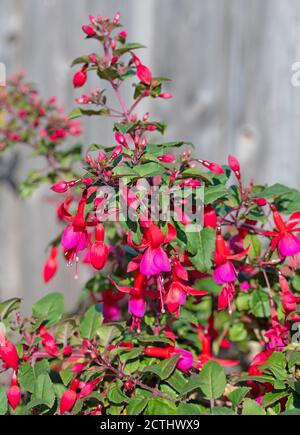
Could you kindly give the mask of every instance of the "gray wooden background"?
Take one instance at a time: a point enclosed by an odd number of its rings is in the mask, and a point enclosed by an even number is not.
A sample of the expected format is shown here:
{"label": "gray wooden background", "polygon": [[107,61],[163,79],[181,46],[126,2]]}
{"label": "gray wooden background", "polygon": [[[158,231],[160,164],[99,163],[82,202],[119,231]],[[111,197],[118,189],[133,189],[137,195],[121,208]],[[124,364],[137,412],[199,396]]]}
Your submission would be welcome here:
{"label": "gray wooden background", "polygon": [[[38,84],[44,96],[57,95],[68,111],[73,107],[74,92],[71,85],[70,61],[76,56],[94,50],[92,43],[85,42],[80,29],[89,14],[111,15],[120,9],[131,41],[143,42],[150,48],[142,54],[142,58],[157,74],[171,77],[173,81],[168,88],[176,96],[172,104],[168,102],[155,103],[146,109],[169,122],[168,139],[184,139],[196,143],[201,157],[224,162],[228,153],[235,153],[241,160],[248,178],[253,176],[260,182],[282,182],[300,188],[299,154],[300,126],[300,88],[291,86],[292,64],[300,60],[300,0],[0,0],[0,61],[5,63],[10,74],[24,66],[28,78]],[[0,300],[17,294],[25,300],[25,307],[51,289],[65,292],[69,306],[74,305],[79,293],[80,284],[73,281],[71,271],[64,268],[48,288],[43,284],[40,271],[44,260],[44,247],[56,228],[53,209],[44,198],[45,191],[38,192],[30,201],[25,203],[17,199],[8,186],[1,184],[0,189]],[[111,138],[110,121],[89,121],[84,136],[85,143],[109,143]],[[23,160],[17,176],[21,179],[30,163]]]}

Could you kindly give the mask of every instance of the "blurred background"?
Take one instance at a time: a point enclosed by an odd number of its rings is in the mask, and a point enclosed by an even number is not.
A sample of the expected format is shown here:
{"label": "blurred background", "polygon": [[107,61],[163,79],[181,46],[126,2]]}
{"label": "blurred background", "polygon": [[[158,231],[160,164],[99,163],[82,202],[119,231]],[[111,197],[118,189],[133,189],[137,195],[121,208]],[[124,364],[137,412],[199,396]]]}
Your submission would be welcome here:
{"label": "blurred background", "polygon": [[[182,139],[195,143],[199,157],[224,163],[228,154],[233,153],[240,158],[244,172],[249,180],[252,176],[260,183],[284,183],[300,189],[299,159],[300,155],[300,87],[292,80],[294,63],[300,62],[300,0],[54,0],[0,0],[0,62],[6,63],[8,75],[25,68],[27,79],[35,82],[44,97],[57,96],[67,112],[75,106],[74,98],[80,94],[72,89],[70,64],[74,57],[96,50],[92,42],[85,42],[80,26],[88,22],[88,15],[112,15],[119,10],[128,33],[128,41],[145,43],[149,48],[141,53],[141,58],[157,75],[170,77],[173,81],[167,88],[175,97],[171,102],[157,101],[142,110],[149,110],[155,118],[168,121],[167,140]],[[28,202],[20,201],[7,184],[0,182],[0,300],[16,296],[23,297],[25,309],[50,290],[61,291],[66,294],[68,306],[75,307],[84,277],[78,283],[73,281],[73,273],[64,266],[48,288],[43,284],[41,273],[43,263],[46,257],[45,248],[57,231],[54,207],[45,198],[45,191],[39,191]],[[85,124],[83,140],[87,146],[92,143],[110,144],[112,137],[110,120],[94,121],[89,119]],[[21,180],[30,166],[30,162],[20,153],[18,166],[14,170],[15,180]]]}

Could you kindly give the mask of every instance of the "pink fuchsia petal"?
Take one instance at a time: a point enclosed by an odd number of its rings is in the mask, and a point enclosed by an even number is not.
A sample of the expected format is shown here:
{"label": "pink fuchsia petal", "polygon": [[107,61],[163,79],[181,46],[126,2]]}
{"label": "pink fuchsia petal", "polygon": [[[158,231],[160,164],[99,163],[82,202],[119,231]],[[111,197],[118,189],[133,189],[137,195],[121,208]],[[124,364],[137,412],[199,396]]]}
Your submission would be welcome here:
{"label": "pink fuchsia petal", "polygon": [[229,261],[226,261],[225,263],[217,267],[214,271],[214,279],[217,284],[223,284],[235,282],[237,277],[237,273],[235,269],[233,264]]}
{"label": "pink fuchsia petal", "polygon": [[300,253],[300,239],[293,234],[289,233],[288,233],[280,239],[278,246],[279,253],[281,257],[285,257],[292,256],[296,255]]}
{"label": "pink fuchsia petal", "polygon": [[142,298],[130,297],[128,306],[128,310],[130,314],[136,317],[142,318],[145,314],[146,310],[146,301]]}
{"label": "pink fuchsia petal", "polygon": [[160,272],[170,272],[171,270],[171,266],[170,261],[165,251],[161,247],[156,249],[155,248],[154,259],[154,263],[160,270]]}
{"label": "pink fuchsia petal", "polygon": [[154,260],[155,250],[149,248],[144,252],[140,265],[140,270],[142,274],[147,275],[154,275],[159,274],[161,270],[160,269],[154,262]]}
{"label": "pink fuchsia petal", "polygon": [[184,349],[175,349],[174,353],[176,354],[180,354],[181,355],[179,360],[177,364],[177,368],[182,371],[185,372],[191,369],[193,365],[194,359],[193,355],[191,352],[187,351]]}
{"label": "pink fuchsia petal", "polygon": [[80,238],[81,234],[77,232],[74,231],[73,225],[70,225],[66,227],[63,233],[61,241],[62,245],[66,250],[70,250],[74,248],[78,245]]}
{"label": "pink fuchsia petal", "polygon": [[121,309],[119,306],[115,305],[113,305],[103,304],[103,312],[104,320],[107,322],[113,322],[120,321],[121,317]]}

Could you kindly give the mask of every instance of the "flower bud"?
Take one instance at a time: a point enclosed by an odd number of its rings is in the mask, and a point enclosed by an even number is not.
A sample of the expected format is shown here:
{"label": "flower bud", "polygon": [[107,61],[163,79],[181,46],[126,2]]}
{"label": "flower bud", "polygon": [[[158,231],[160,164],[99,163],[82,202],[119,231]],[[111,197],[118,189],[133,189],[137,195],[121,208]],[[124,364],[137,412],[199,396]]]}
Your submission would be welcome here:
{"label": "flower bud", "polygon": [[146,85],[150,85],[152,80],[152,74],[149,68],[144,65],[140,64],[137,68],[137,76],[142,83]]}
{"label": "flower bud", "polygon": [[51,187],[51,190],[56,193],[64,193],[68,191],[69,186],[68,182],[64,181],[60,181]]}
{"label": "flower bud", "polygon": [[172,154],[166,154],[161,156],[160,157],[159,155],[158,160],[164,163],[173,163],[176,159],[176,157]]}
{"label": "flower bud", "polygon": [[116,141],[121,145],[126,147],[127,148],[128,148],[128,144],[124,135],[119,132],[117,132],[115,136]]}
{"label": "flower bud", "polygon": [[94,29],[90,26],[84,25],[82,28],[83,32],[89,37],[92,37],[96,35],[96,33]]}
{"label": "flower bud", "polygon": [[87,73],[84,71],[86,70],[80,70],[74,74],[73,80],[73,84],[75,88],[78,88],[84,86],[87,80]]}
{"label": "flower bud", "polygon": [[169,99],[173,98],[173,95],[170,93],[163,93],[159,94],[159,97],[163,99]]}

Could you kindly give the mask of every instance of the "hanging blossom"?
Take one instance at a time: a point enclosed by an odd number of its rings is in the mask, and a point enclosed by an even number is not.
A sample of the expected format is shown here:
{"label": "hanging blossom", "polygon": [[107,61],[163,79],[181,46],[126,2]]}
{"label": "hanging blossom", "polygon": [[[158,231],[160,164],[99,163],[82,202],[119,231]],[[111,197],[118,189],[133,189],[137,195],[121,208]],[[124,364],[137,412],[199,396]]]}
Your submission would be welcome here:
{"label": "hanging blossom", "polygon": [[220,310],[228,308],[230,313],[232,313],[231,303],[234,297],[235,293],[235,284],[238,274],[236,269],[233,263],[234,260],[242,259],[248,254],[250,247],[236,254],[231,254],[230,249],[228,245],[222,236],[219,232],[216,238],[216,249],[214,253],[215,268],[213,275],[214,280],[217,284],[222,285],[222,290],[219,296],[218,303],[218,307]]}
{"label": "hanging blossom", "polygon": [[277,230],[272,232],[265,232],[264,234],[269,237],[273,237],[271,245],[271,249],[275,250],[277,247],[280,257],[283,258],[296,255],[300,253],[300,239],[293,233],[300,233],[300,228],[296,226],[300,224],[300,212],[293,213],[290,217],[286,223],[274,205],[270,205],[273,215],[274,222]]}
{"label": "hanging blossom", "polygon": [[168,230],[167,235],[164,235],[162,231],[153,222],[149,222],[144,230],[144,235],[140,245],[136,245],[133,243],[131,233],[128,233],[128,244],[135,249],[142,252],[142,254],[138,260],[140,270],[143,275],[157,275],[163,272],[171,272],[171,264],[168,255],[163,246],[169,244],[176,236],[176,230],[174,226],[170,224],[168,226]]}

